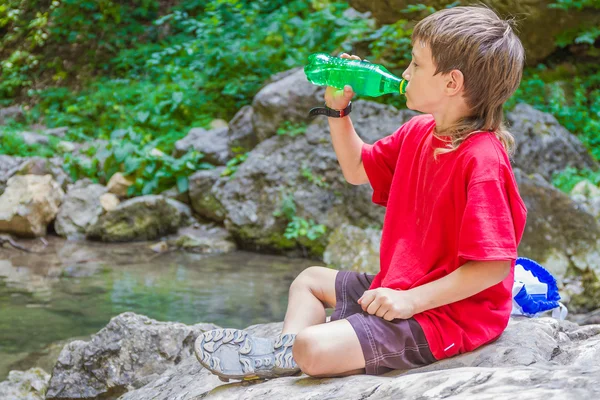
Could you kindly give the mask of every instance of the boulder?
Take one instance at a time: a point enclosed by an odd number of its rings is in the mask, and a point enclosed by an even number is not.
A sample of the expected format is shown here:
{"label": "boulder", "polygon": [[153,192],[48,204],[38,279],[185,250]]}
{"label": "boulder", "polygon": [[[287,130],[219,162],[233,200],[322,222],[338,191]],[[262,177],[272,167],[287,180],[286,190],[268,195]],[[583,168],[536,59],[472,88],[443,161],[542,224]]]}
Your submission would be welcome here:
{"label": "boulder", "polygon": [[207,131],[202,128],[192,128],[189,132],[187,136],[175,143],[174,156],[179,157],[185,154],[191,149],[193,149],[204,154],[203,160],[214,165],[225,165],[230,157],[227,132],[229,127],[221,127]]}
{"label": "boulder", "polygon": [[197,224],[197,227],[188,227],[180,229],[175,236],[168,240],[168,245],[190,252],[204,254],[222,254],[234,251],[237,247],[235,243],[231,240],[231,236],[227,230],[221,227],[209,224]]}
{"label": "boulder", "polygon": [[254,148],[259,142],[259,140],[254,130],[252,123],[254,112],[253,108],[248,105],[241,108],[235,115],[229,124],[229,129],[227,135],[228,137],[229,147],[232,153],[237,148],[241,148],[248,151]]}
{"label": "boulder", "polygon": [[189,196],[192,209],[199,215],[209,220],[217,222],[223,222],[227,212],[223,206],[216,197],[216,194],[213,189],[216,182],[220,179],[225,167],[220,167],[210,170],[202,170],[198,171],[189,177]]}
{"label": "boulder", "polygon": [[8,180],[6,189],[0,197],[0,232],[5,232],[24,237],[37,237],[46,235],[47,226],[56,216],[65,194],[56,181],[49,175],[40,176],[34,175],[25,175],[23,176],[14,176]]}
{"label": "boulder", "polygon": [[107,184],[107,188],[108,192],[112,193],[119,197],[119,198],[123,198],[127,197],[128,188],[134,183],[126,177],[122,173],[118,172],[113,174],[109,180]]}
{"label": "boulder", "polygon": [[374,274],[378,273],[380,269],[380,251],[381,229],[368,228],[362,229],[348,224],[344,224],[334,230],[329,238],[329,242],[323,256],[324,262],[336,269],[349,270]]}
{"label": "boulder", "polygon": [[189,222],[192,213],[185,204],[157,195],[139,197],[122,202],[115,209],[100,216],[95,223],[89,226],[86,231],[86,236],[91,239],[97,239],[109,242],[119,242],[139,240],[153,240],[165,235],[176,232],[179,227]]}
{"label": "boulder", "polygon": [[170,367],[177,365],[192,355],[194,342],[197,336],[204,331],[217,328],[212,324],[199,324],[188,326],[180,323],[160,322],[132,313],[124,313],[112,319],[106,327],[93,336],[90,341],[74,341],[64,347],[53,370],[46,395],[46,399],[79,399],[116,398],[127,391],[139,388],[155,380]]}
{"label": "boulder", "polygon": [[5,190],[7,180],[11,177],[17,175],[51,175],[64,191],[68,184],[72,183],[71,179],[65,172],[62,167],[65,162],[59,157],[46,158],[38,157],[17,157],[0,155],[0,195]]}
{"label": "boulder", "polygon": [[582,271],[589,268],[600,274],[600,226],[593,216],[584,210],[566,194],[553,187],[538,174],[530,176],[515,168],[515,174],[519,187],[520,193],[528,210],[527,222],[524,235],[519,248],[519,254],[537,261],[546,267],[559,279],[563,278],[571,265]]}
{"label": "boulder", "polygon": [[[300,237],[294,240],[282,237],[293,216],[325,226],[330,231],[345,222],[361,227],[382,223],[385,209],[371,204],[372,189],[368,185],[352,186],[344,180],[332,144],[326,119],[321,119],[308,126],[305,134],[294,137],[284,136],[274,136],[260,143],[231,177],[227,176],[220,177],[210,190],[210,196],[225,209],[225,227],[231,232],[238,242],[252,250],[267,249],[277,252],[294,252],[299,244],[311,253],[321,255],[327,243],[328,232],[316,240]],[[392,107],[371,102],[357,101],[355,105],[354,127],[367,143],[372,143],[382,137],[392,134],[403,123],[417,114],[408,110],[399,111]],[[208,190],[195,190],[192,182],[190,191],[191,201],[197,213],[204,214],[197,198],[204,195]],[[294,204],[296,209],[290,214]]]}
{"label": "boulder", "polygon": [[47,387],[50,375],[40,368],[32,368],[26,371],[12,371],[10,372],[6,381],[0,383],[0,399],[13,400],[44,400]]}
{"label": "boulder", "polygon": [[70,240],[80,240],[85,238],[86,231],[89,226],[95,224],[99,216],[103,214],[104,210],[101,200],[101,197],[106,194],[115,196],[107,192],[107,188],[98,184],[94,184],[88,179],[83,179],[70,186],[59,211],[54,225],[56,233]]}
{"label": "boulder", "polygon": [[308,112],[311,108],[322,105],[325,88],[314,85],[307,80],[303,70],[300,68],[287,72],[284,78],[276,80],[262,88],[255,96],[252,103],[253,112],[252,119],[252,124],[259,142],[264,140],[276,134],[281,125],[285,120],[296,124],[309,122]]}
{"label": "boulder", "polygon": [[[578,29],[597,26],[600,22],[600,14],[590,7],[580,11],[573,9],[566,11],[549,7],[549,6],[558,2],[554,0],[489,0],[485,3],[505,18],[515,18],[517,22],[516,31],[526,50],[528,65],[535,65],[553,52],[556,48],[556,38],[563,32]],[[407,14],[402,11],[415,2],[411,0],[350,0],[349,4],[360,12],[370,11],[375,18],[382,24],[390,24],[402,19],[422,19],[427,14]],[[427,0],[419,3],[441,9],[451,4],[457,4],[452,0]],[[464,5],[475,3],[471,1],[460,3]]]}
{"label": "boulder", "polygon": [[550,114],[541,112],[526,104],[519,104],[510,112],[506,114],[510,132],[514,135],[517,147],[514,157],[514,165],[528,174],[538,173],[544,177],[547,181],[551,181],[553,174],[568,167],[574,167],[580,169],[591,169],[596,170],[600,167],[592,158],[579,139],[559,124],[555,117]]}
{"label": "boulder", "polygon": [[[544,318],[515,318],[510,321],[506,331],[498,340],[472,352],[434,363],[428,366],[408,371],[393,371],[379,376],[357,375],[333,379],[312,378],[305,375],[262,381],[252,385],[235,383],[226,384],[203,368],[191,353],[192,339],[209,326],[187,326],[177,323],[161,323],[127,312],[114,319],[88,342],[74,342],[64,348],[54,369],[48,390],[47,399],[96,399],[121,396],[121,400],[153,399],[158,400],[207,398],[212,399],[252,399],[275,398],[298,399],[315,398],[374,399],[405,398],[453,398],[502,399],[514,398],[516,392],[521,398],[536,399],[551,395],[556,399],[595,398],[599,392],[596,381],[600,375],[600,325],[579,326],[571,322]],[[275,323],[248,327],[252,334],[264,337],[274,337],[281,331],[282,323]]]}

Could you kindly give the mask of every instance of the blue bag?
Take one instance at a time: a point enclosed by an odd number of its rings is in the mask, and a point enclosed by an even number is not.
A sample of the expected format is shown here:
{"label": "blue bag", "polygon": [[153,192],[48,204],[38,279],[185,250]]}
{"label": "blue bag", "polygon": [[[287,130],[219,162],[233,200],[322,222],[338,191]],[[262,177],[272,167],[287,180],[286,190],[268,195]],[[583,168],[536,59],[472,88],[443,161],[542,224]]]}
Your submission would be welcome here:
{"label": "blue bag", "polygon": [[513,306],[511,315],[524,315],[530,317],[536,317],[547,311],[552,311],[552,317],[560,320],[565,319],[567,313],[567,309],[560,301],[560,297],[556,280],[549,271],[534,261],[520,256],[516,261],[515,268],[514,281],[512,294],[513,298]]}

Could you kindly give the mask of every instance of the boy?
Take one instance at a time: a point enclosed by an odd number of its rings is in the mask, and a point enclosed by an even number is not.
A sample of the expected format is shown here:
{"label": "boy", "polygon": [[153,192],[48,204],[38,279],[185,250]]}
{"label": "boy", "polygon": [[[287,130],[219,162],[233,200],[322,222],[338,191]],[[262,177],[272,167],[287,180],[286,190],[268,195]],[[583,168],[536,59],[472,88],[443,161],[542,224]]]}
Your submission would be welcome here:
{"label": "boy", "polygon": [[[519,195],[508,157],[514,141],[503,125],[503,104],[516,90],[521,79],[525,51],[509,24],[486,7],[456,7],[439,11],[418,22],[413,31],[413,60],[402,76],[409,82],[406,91],[407,107],[425,113],[411,119],[392,134],[371,145],[363,143],[356,133],[346,110],[341,118],[328,117],[333,145],[346,180],[353,185],[371,183],[374,203],[387,207],[381,241],[380,272],[376,275],[314,267],[307,268],[292,282],[282,334],[274,344],[270,339],[252,337],[242,330],[220,329],[203,333],[197,340],[195,350],[201,364],[223,379],[286,376],[302,372],[315,377],[343,376],[362,373],[379,374],[392,370],[418,367],[477,348],[498,338],[507,325],[511,309],[511,293],[517,249],[524,229],[527,211]],[[342,92],[327,87],[325,97],[327,108],[345,110],[354,94],[347,86]],[[325,307],[336,308],[327,324]]]}

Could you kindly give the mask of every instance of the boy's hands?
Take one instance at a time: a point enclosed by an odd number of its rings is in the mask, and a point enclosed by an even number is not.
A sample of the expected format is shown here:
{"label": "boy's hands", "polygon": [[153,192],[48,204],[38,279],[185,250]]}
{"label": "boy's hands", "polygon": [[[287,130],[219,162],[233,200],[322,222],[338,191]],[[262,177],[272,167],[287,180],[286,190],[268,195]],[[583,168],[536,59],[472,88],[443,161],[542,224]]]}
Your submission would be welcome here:
{"label": "boy's hands", "polygon": [[[327,86],[325,93],[325,102],[328,107],[337,110],[342,110],[346,108],[354,95],[352,88],[347,84],[342,91],[335,88]],[[361,60],[358,56],[352,55],[348,55],[347,53],[343,53],[339,56],[342,58]]]}
{"label": "boy's hands", "polygon": [[395,319],[407,319],[412,317],[415,312],[415,305],[408,291],[397,290],[386,288],[379,288],[365,291],[358,301],[364,311],[382,318],[388,321]]}

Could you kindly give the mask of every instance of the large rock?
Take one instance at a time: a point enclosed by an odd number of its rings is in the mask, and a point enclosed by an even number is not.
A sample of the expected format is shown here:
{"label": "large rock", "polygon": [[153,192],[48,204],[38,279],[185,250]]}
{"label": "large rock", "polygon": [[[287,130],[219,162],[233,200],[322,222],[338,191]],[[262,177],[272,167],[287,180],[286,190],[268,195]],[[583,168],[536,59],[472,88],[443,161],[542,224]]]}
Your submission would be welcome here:
{"label": "large rock", "polygon": [[204,224],[196,227],[188,227],[180,229],[174,237],[168,239],[167,243],[171,246],[190,252],[204,254],[222,254],[231,252],[236,250],[237,246],[231,239],[229,232],[225,229],[221,227],[208,224]]}
{"label": "large rock", "polygon": [[[597,26],[600,22],[600,14],[590,8],[583,11],[577,11],[573,9],[566,11],[548,7],[552,4],[558,2],[554,0],[489,0],[484,2],[505,18],[516,17],[517,21],[517,33],[525,48],[528,64],[534,65],[552,53],[556,48],[556,38],[562,32],[589,27]],[[374,17],[383,24],[389,24],[408,17],[403,11],[409,5],[415,4],[413,0],[350,0],[349,4],[360,12],[371,11]],[[419,3],[439,9],[443,8],[452,3],[457,3],[453,0],[426,0]],[[476,1],[461,2],[461,5],[480,4]],[[426,15],[416,15],[420,19]]]}
{"label": "large rock", "polygon": [[229,148],[233,150],[239,147],[247,151],[252,149],[260,142],[253,128],[252,122],[254,111],[252,107],[247,105],[240,109],[229,123],[228,137],[229,143]]}
{"label": "large rock", "polygon": [[322,105],[325,88],[311,84],[306,78],[302,68],[287,72],[285,77],[263,87],[256,95],[253,100],[252,107],[254,111],[252,118],[254,130],[260,142],[276,134],[278,129],[285,120],[294,123],[304,123],[308,121],[308,113],[311,108]]}
{"label": "large rock", "polygon": [[582,270],[590,268],[600,275],[600,226],[593,216],[584,210],[567,195],[553,187],[540,176],[536,174],[531,177],[516,169],[515,174],[521,195],[528,210],[527,222],[524,235],[519,248],[519,254],[537,261],[541,263],[560,279],[564,276],[570,265]]}
{"label": "large rock", "polygon": [[[281,211],[295,205],[295,216],[325,226],[329,231],[346,222],[361,227],[382,223],[385,209],[374,205],[371,201],[372,190],[368,185],[352,186],[345,181],[332,146],[328,124],[323,118],[308,126],[306,134],[295,137],[275,136],[259,144],[249,155],[248,159],[239,166],[233,177],[220,177],[209,192],[226,211],[225,227],[246,247],[252,249],[267,249],[285,252],[296,248],[299,243],[313,254],[321,255],[327,243],[328,232],[315,241],[302,236],[297,240],[284,238],[283,234],[292,216]],[[356,101],[354,111],[354,127],[368,144],[392,133],[415,113],[408,110],[399,111],[392,107],[370,102]],[[196,202],[195,190],[191,189],[192,205]],[[207,191],[196,191],[201,195]]]}
{"label": "large rock", "polygon": [[88,179],[84,179],[76,182],[69,190],[58,213],[54,226],[56,233],[71,240],[75,240],[84,239],[88,227],[96,222],[98,218],[104,211],[101,201],[101,196],[107,193],[107,188],[98,184],[94,184]]}
{"label": "large rock", "polygon": [[56,181],[49,175],[39,176],[35,175],[13,176],[8,181],[6,190],[0,197],[0,232],[6,232],[25,237],[37,237],[46,235],[47,226],[56,216],[65,194]]}
{"label": "large rock", "polygon": [[219,167],[211,170],[204,170],[198,171],[189,177],[189,196],[193,210],[199,215],[209,220],[217,222],[223,222],[227,212],[223,206],[219,201],[213,188],[216,182],[220,179],[225,167]]}
{"label": "large rock", "polygon": [[17,157],[0,155],[0,194],[2,194],[6,186],[8,179],[16,175],[51,175],[58,183],[64,191],[68,184],[72,183],[71,179],[65,172],[62,167],[65,162],[59,157],[54,157],[49,159],[40,157]]}
{"label": "large rock", "polygon": [[[122,400],[213,399],[257,399],[270,398],[303,399],[310,398],[381,399],[398,398],[407,399],[441,398],[512,399],[517,392],[519,398],[537,399],[549,396],[558,399],[596,398],[600,391],[596,383],[600,376],[600,325],[579,326],[573,323],[546,318],[534,319],[520,318],[512,319],[505,333],[495,342],[475,351],[410,371],[393,371],[380,376],[358,375],[334,379],[318,379],[305,376],[279,378],[252,385],[224,384],[202,367],[191,353],[190,344],[203,329],[174,323],[158,323],[128,312],[116,318],[87,343],[75,342],[65,347],[53,372],[47,399],[86,399],[115,398],[120,395]],[[281,331],[281,323],[249,327],[250,333],[266,337],[274,337]],[[163,346],[164,340],[172,345]]]}
{"label": "large rock", "polygon": [[555,117],[550,114],[541,112],[526,104],[520,104],[507,114],[507,119],[510,125],[510,131],[516,139],[517,149],[514,156],[514,164],[528,174],[537,173],[541,174],[546,180],[551,181],[553,174],[568,167],[574,167],[580,169],[591,169],[595,170],[599,168],[579,139],[559,124]]}
{"label": "large rock", "polygon": [[184,204],[160,195],[148,195],[139,197],[122,202],[113,210],[99,217],[96,223],[89,226],[86,232],[87,238],[111,242],[118,242],[138,240],[152,240],[165,235],[176,232],[177,228],[189,222],[191,215],[190,209]]}
{"label": "large rock", "polygon": [[58,359],[50,380],[46,399],[81,399],[116,398],[123,393],[143,386],[155,380],[170,367],[177,365],[192,355],[194,342],[197,336],[204,331],[216,328],[214,324],[198,324],[190,326],[179,323],[160,322],[132,313],[124,313],[112,319],[109,324],[95,335],[88,342],[75,341],[65,346]]}
{"label": "large rock", "polygon": [[333,232],[329,238],[329,243],[323,255],[324,262],[335,269],[349,270],[374,274],[378,273],[380,269],[380,251],[381,229],[377,229],[369,228],[363,229],[347,224],[343,224]]}
{"label": "large rock", "polygon": [[203,161],[216,165],[225,165],[230,157],[229,147],[228,145],[229,141],[227,133],[229,129],[228,126],[214,129],[208,131],[202,128],[192,128],[189,132],[187,136],[175,143],[174,155],[178,157],[183,155],[192,149],[204,154]]}
{"label": "large rock", "polygon": [[50,375],[40,368],[32,368],[26,371],[12,371],[10,372],[6,381],[0,383],[0,399],[13,400],[44,400],[47,387]]}

